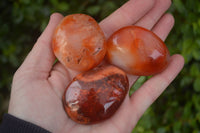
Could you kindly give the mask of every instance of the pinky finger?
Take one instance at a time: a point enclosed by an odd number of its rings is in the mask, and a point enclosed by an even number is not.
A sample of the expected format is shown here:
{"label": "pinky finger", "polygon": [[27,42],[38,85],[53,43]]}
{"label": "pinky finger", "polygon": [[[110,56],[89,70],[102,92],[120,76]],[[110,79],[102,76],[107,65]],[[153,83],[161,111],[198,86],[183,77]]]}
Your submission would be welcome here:
{"label": "pinky finger", "polygon": [[137,121],[151,104],[155,101],[168,86],[175,78],[182,69],[182,68],[184,64],[184,60],[182,56],[180,55],[175,55],[171,57],[171,60],[169,65],[167,69],[161,73],[154,76],[143,84],[136,92],[134,92],[130,98],[131,106],[136,116],[134,117],[132,121]]}

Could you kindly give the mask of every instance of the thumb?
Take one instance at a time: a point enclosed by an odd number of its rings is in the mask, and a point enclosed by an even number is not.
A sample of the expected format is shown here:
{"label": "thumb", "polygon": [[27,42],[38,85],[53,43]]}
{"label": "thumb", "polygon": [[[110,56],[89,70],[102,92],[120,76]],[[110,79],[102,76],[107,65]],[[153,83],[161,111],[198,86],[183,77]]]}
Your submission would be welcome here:
{"label": "thumb", "polygon": [[34,46],[30,52],[21,66],[20,69],[24,70],[25,69],[31,71],[33,71],[36,75],[37,71],[38,73],[43,72],[49,73],[55,60],[55,57],[52,50],[51,43],[53,34],[56,27],[63,17],[62,15],[58,13],[55,13],[51,15],[50,20],[47,26],[44,31],[38,39]]}

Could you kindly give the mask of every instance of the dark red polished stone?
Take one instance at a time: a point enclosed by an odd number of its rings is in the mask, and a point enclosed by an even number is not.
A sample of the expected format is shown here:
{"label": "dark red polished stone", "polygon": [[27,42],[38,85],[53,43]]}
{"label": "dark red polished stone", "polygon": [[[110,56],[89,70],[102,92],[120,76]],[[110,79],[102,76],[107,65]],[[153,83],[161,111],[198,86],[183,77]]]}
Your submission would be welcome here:
{"label": "dark red polished stone", "polygon": [[73,80],[69,85],[66,90],[63,97],[63,102],[65,110],[70,118],[76,122],[78,123],[85,124],[92,124],[100,122],[112,116],[120,106],[124,99],[126,95],[129,88],[129,83],[125,72],[114,66],[110,65],[105,65],[107,66],[101,66],[93,69],[87,72],[82,73],[76,76]]}

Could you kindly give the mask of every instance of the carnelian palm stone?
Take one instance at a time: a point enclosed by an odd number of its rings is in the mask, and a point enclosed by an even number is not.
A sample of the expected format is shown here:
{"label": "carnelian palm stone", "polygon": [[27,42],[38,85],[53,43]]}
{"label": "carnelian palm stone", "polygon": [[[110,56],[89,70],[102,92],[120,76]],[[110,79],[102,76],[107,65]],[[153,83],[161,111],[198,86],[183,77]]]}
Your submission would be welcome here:
{"label": "carnelian palm stone", "polygon": [[100,122],[112,116],[116,111],[119,107],[123,101],[128,91],[129,87],[129,83],[125,72],[118,68],[114,66],[110,65],[105,65],[107,66],[100,66],[93,69],[87,72],[82,73],[76,76],[73,80],[69,85],[66,90],[63,97],[63,102],[65,110],[70,118],[76,122],[78,123],[85,124],[92,124]]}
{"label": "carnelian palm stone", "polygon": [[86,71],[91,69],[101,63],[101,62],[104,58],[106,52],[105,43],[106,43],[104,34],[97,22],[91,17],[87,15],[83,14],[72,14],[74,15],[69,15],[63,18],[63,19],[57,27],[53,36],[52,42],[53,50],[54,53],[60,62],[67,68],[68,68],[79,71]]}
{"label": "carnelian palm stone", "polygon": [[122,69],[128,73],[131,74],[141,76],[147,76],[156,74],[162,72],[168,65],[170,57],[169,51],[164,43],[157,35],[150,31],[144,28],[136,26],[128,26],[120,29],[114,33],[110,36],[107,42],[107,60],[112,64]]}

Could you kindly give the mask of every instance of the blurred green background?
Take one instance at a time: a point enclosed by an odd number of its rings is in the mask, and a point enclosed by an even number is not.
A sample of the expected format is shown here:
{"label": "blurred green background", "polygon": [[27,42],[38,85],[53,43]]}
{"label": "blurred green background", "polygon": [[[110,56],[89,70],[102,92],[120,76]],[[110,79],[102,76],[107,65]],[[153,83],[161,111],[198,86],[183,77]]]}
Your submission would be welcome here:
{"label": "blurred green background", "polygon": [[[171,54],[178,53],[182,54],[185,59],[185,66],[181,73],[162,95],[158,99],[145,113],[132,133],[200,133],[200,0],[173,0],[173,3],[168,12],[172,13],[174,15],[176,23],[174,28],[167,39],[166,42]],[[8,104],[12,78],[13,74],[22,62],[47,24],[50,14],[54,12],[59,12],[65,15],[75,13],[85,13],[91,15],[98,21],[100,21],[122,5],[127,0],[51,0],[47,1],[43,0],[1,0],[0,3],[0,61],[0,120],[2,117],[3,113],[7,112],[7,108]],[[149,77],[141,77],[133,87],[130,93],[139,88],[145,81]]]}

